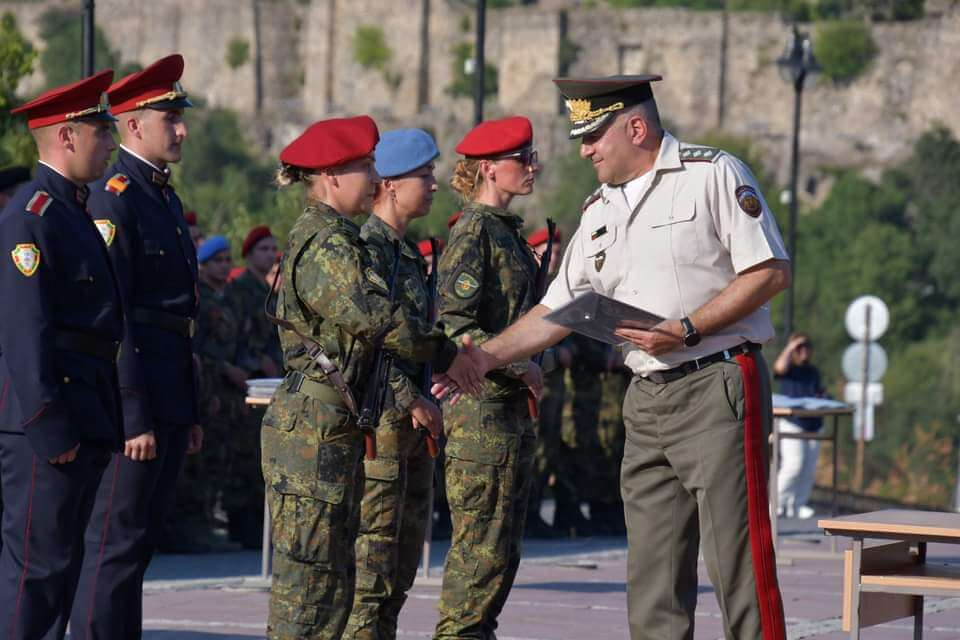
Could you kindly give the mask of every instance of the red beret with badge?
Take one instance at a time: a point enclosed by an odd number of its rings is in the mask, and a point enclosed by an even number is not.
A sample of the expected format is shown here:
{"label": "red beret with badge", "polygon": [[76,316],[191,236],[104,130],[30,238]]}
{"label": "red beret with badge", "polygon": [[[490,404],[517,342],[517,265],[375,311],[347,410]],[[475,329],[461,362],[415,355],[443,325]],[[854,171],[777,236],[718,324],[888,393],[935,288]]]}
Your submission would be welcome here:
{"label": "red beret with badge", "polygon": [[114,74],[113,69],[107,69],[72,84],[52,89],[32,100],[11,110],[11,114],[21,114],[26,117],[29,129],[35,129],[73,120],[92,120],[111,121],[115,120],[111,113],[106,93]]}
{"label": "red beret with badge", "polygon": [[[548,228],[540,228],[527,237],[527,241],[529,245],[534,247],[547,242],[549,234]],[[561,233],[559,228],[556,228],[554,234],[554,242],[558,243],[561,242]]]}
{"label": "red beret with badge", "polygon": [[[417,246],[420,253],[425,258],[433,255],[433,248],[430,237],[419,242]],[[435,238],[434,240],[436,243],[439,251],[443,251],[445,244],[441,238]]]}
{"label": "red beret with badge", "polygon": [[283,149],[279,158],[282,163],[304,169],[325,169],[335,167],[371,155],[379,139],[379,134],[377,126],[373,119],[365,115],[355,117],[323,120],[315,123]]}
{"label": "red beret with badge", "polygon": [[266,238],[274,237],[269,227],[265,225],[259,225],[249,231],[242,245],[241,255],[244,257],[251,251],[258,242]]}
{"label": "red beret with badge", "polygon": [[531,145],[533,138],[532,124],[528,118],[521,116],[513,116],[506,118],[481,122],[467,133],[455,148],[456,152],[469,158],[488,158],[526,147]]}
{"label": "red beret with badge", "polygon": [[184,58],[179,54],[173,54],[155,62],[143,70],[129,75],[114,83],[108,90],[113,113],[118,114],[145,108],[161,110],[193,107],[179,81],[184,70]]}

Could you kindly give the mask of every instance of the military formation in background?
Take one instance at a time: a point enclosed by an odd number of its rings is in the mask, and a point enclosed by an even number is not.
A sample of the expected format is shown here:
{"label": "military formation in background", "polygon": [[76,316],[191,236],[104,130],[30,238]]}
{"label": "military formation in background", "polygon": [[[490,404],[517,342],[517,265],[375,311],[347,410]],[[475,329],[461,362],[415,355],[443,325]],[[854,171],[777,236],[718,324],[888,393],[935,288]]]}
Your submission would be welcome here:
{"label": "military formation in background", "polygon": [[[649,76],[559,81],[574,128],[603,185],[582,206],[585,221],[566,249],[552,225],[529,234],[512,204],[533,192],[540,167],[531,121],[521,115],[482,122],[463,136],[451,184],[465,204],[448,220],[449,238],[412,241],[409,225],[429,214],[437,187],[435,139],[420,128],[382,132],[368,115],[320,121],[306,129],[279,154],[278,188],[302,188],[305,206],[287,238],[279,241],[265,224],[251,228],[239,249],[221,235],[204,236],[197,212],[185,210],[169,178],[188,138],[182,57],[174,54],[112,84],[112,70],[50,91],[12,111],[25,116],[41,158],[32,178],[26,167],[0,171],[0,295],[15,302],[0,318],[0,474],[4,512],[0,552],[0,626],[14,638],[63,638],[69,621],[72,638],[140,638],[144,574],[156,549],[189,552],[261,547],[264,502],[269,506],[273,568],[267,627],[268,638],[393,638],[429,529],[450,537],[434,638],[494,638],[519,567],[524,537],[625,535],[628,521],[630,633],[637,640],[654,626],[692,637],[698,540],[724,599],[726,638],[783,638],[783,621],[767,522],[763,440],[770,418],[761,345],[773,334],[766,302],[789,272],[779,233],[748,169],[721,150],[684,146],[660,128]],[[540,318],[586,291],[602,292],[666,314],[659,331],[617,329],[632,348],[622,351]],[[247,382],[261,377],[282,379],[266,411],[247,406]],[[649,242],[648,226],[670,234],[644,256],[650,273],[638,273],[625,242]],[[701,253],[719,267],[691,276]],[[636,222],[660,198],[659,218]],[[662,443],[661,416],[676,431]],[[553,518],[542,517],[547,496],[554,500]]]}

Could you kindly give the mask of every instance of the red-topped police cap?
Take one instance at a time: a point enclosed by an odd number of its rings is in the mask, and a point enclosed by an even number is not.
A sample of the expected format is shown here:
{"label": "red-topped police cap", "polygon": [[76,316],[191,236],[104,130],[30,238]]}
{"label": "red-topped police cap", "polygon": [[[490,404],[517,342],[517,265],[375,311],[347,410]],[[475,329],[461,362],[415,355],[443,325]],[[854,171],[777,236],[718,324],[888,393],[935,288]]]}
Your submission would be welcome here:
{"label": "red-topped police cap", "polygon": [[[423,257],[428,257],[433,255],[433,246],[430,238],[428,238],[418,242],[417,246],[420,253]],[[442,238],[433,238],[437,245],[438,251],[443,252],[445,244]]]}
{"label": "red-topped police cap", "polygon": [[305,169],[322,169],[335,167],[372,154],[379,139],[379,134],[376,123],[369,116],[364,115],[349,118],[331,119],[316,122],[283,149],[279,158],[282,163]]}
{"label": "red-topped police cap", "polygon": [[241,255],[244,257],[251,251],[258,242],[266,238],[273,237],[273,235],[269,227],[265,225],[260,225],[251,229],[248,233],[242,245]]}
{"label": "red-topped police cap", "polygon": [[113,69],[107,69],[75,83],[49,90],[36,98],[16,108],[12,109],[10,113],[26,115],[29,129],[35,129],[67,121],[83,119],[111,121],[115,119],[111,114],[106,92],[113,78]]}
{"label": "red-topped police cap", "polygon": [[193,107],[179,81],[184,70],[184,60],[180,54],[173,54],[155,62],[143,70],[129,75],[114,83],[108,90],[113,113],[118,114],[144,108],[161,110]]}
{"label": "red-topped police cap", "polygon": [[522,116],[513,116],[506,118],[481,122],[466,134],[456,147],[456,152],[470,158],[482,158],[495,156],[528,146],[532,143],[533,131],[530,120]]}
{"label": "red-topped police cap", "polygon": [[[534,246],[546,243],[549,236],[549,232],[547,228],[540,228],[528,236],[527,241],[529,245]],[[556,228],[554,234],[554,242],[561,242],[561,233],[559,228]]]}

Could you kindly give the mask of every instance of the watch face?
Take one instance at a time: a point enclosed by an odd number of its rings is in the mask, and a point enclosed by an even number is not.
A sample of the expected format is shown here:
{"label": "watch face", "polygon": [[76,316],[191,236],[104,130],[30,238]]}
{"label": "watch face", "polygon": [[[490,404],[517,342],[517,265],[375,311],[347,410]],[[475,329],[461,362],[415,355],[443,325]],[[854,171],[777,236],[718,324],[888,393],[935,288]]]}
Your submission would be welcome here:
{"label": "watch face", "polygon": [[700,343],[701,339],[700,335],[694,331],[694,332],[686,334],[683,339],[685,346],[690,347],[695,346]]}

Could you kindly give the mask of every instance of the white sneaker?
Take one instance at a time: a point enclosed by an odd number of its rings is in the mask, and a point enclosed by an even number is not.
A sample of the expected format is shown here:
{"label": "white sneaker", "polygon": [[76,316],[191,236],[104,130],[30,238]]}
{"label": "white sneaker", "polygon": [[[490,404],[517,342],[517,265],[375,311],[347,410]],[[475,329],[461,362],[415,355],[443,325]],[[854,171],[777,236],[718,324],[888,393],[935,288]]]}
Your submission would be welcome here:
{"label": "white sneaker", "polygon": [[796,509],[796,517],[799,519],[808,519],[812,518],[815,514],[815,510],[813,508],[806,505],[802,505]]}

